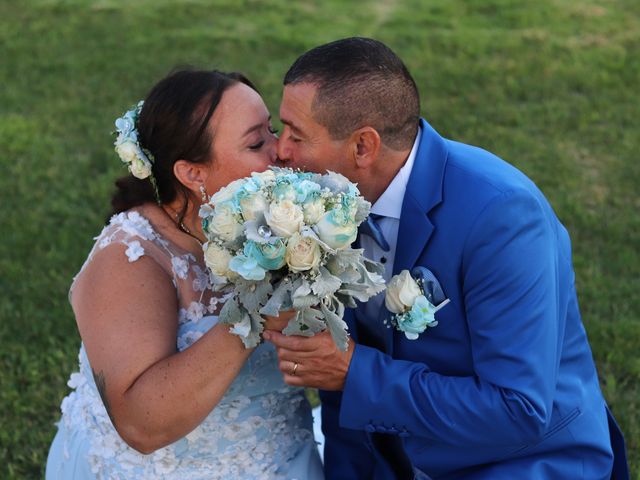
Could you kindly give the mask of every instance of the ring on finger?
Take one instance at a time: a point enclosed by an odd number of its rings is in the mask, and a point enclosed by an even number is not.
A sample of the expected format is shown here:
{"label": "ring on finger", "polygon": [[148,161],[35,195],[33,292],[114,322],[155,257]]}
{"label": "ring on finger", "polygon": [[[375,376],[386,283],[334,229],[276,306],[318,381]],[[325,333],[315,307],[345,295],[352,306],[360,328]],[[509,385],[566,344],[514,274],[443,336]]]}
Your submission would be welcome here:
{"label": "ring on finger", "polygon": [[293,369],[292,367],[291,374],[293,376],[295,376],[299,365],[297,362],[294,362]]}

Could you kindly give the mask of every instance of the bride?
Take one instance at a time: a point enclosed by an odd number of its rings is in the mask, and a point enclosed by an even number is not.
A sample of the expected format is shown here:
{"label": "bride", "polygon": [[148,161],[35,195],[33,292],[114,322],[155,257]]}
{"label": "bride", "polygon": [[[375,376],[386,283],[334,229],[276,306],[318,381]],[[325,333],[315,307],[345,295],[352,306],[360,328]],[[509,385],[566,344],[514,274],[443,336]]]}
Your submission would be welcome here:
{"label": "bride", "polygon": [[[62,417],[47,460],[46,479],[142,478],[187,479],[322,479],[322,467],[313,437],[310,408],[302,390],[285,385],[277,366],[277,356],[271,343],[248,351],[226,325],[218,324],[216,315],[224,299],[212,292],[204,263],[201,244],[204,240],[197,211],[208,196],[234,180],[263,170],[276,159],[276,138],[267,108],[252,84],[244,76],[213,71],[178,71],[159,82],[140,105],[116,122],[119,136],[115,147],[132,174],[115,182],[118,188],[113,198],[114,216],[103,230],[71,288],[70,297],[82,341],[79,373],[72,374],[68,384],[74,390],[61,402]],[[270,328],[278,328],[283,319],[269,319]]]}

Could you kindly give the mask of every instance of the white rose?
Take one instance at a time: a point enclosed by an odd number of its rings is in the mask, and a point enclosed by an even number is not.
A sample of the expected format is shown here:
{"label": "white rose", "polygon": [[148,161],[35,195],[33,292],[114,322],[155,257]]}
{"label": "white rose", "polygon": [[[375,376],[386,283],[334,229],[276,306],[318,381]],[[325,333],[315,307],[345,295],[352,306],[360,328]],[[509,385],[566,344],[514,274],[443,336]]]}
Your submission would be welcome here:
{"label": "white rose", "polygon": [[250,175],[253,177],[256,178],[261,181],[259,182],[266,183],[275,180],[275,173],[271,170],[270,169],[262,172],[254,172]]}
{"label": "white rose", "polygon": [[129,168],[132,175],[139,179],[144,179],[150,176],[152,172],[151,171],[151,164],[147,161],[143,160],[137,157],[133,162],[129,164]]}
{"label": "white rose", "polygon": [[121,158],[122,162],[132,164],[138,157],[138,146],[133,142],[126,140],[124,142],[116,144],[115,149],[120,158]]}
{"label": "white rose", "polygon": [[284,237],[289,237],[300,230],[303,224],[304,217],[301,207],[288,200],[272,203],[265,215],[266,221],[276,235]]}
{"label": "white rose", "polygon": [[253,194],[248,196],[241,199],[239,203],[242,211],[243,216],[245,220],[254,220],[257,218],[258,214],[266,211],[268,207],[266,199],[260,194]]}
{"label": "white rose", "polygon": [[302,237],[299,233],[295,233],[288,239],[285,256],[285,260],[291,271],[296,272],[306,271],[318,267],[321,257],[321,251],[317,242],[312,237]]}
{"label": "white rose", "polygon": [[355,241],[357,234],[357,226],[353,220],[345,216],[341,210],[330,210],[322,216],[315,226],[318,237],[326,244],[335,249],[345,248]]}
{"label": "white rose", "polygon": [[401,273],[393,277],[387,285],[385,297],[385,306],[390,312],[398,314],[407,311],[412,307],[415,300],[418,296],[422,295],[418,284],[411,276],[409,270],[403,270]]}
{"label": "white rose", "polygon": [[307,224],[312,225],[316,224],[322,217],[325,212],[325,208],[323,200],[319,198],[315,199],[315,200],[307,202],[303,205],[304,220]]}
{"label": "white rose", "polygon": [[228,201],[232,200],[239,189],[241,188],[245,181],[244,179],[239,179],[232,182],[226,186],[222,188],[217,192],[211,196],[211,203],[214,205]]}
{"label": "white rose", "polygon": [[244,230],[243,225],[238,222],[237,217],[231,204],[227,203],[221,203],[216,205],[214,212],[209,222],[208,228],[209,232],[217,236],[227,242],[232,242],[242,235]]}
{"label": "white rose", "polygon": [[204,256],[205,262],[208,268],[216,275],[224,277],[228,277],[230,272],[228,268],[229,263],[232,257],[231,253],[228,250],[213,243],[208,243]]}

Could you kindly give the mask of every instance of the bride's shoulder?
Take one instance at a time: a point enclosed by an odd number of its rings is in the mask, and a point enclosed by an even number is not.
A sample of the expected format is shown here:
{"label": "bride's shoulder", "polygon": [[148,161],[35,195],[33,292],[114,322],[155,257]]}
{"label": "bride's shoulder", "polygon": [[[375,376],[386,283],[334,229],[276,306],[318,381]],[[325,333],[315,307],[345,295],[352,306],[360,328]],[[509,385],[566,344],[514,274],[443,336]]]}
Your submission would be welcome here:
{"label": "bride's shoulder", "polygon": [[135,210],[130,210],[113,215],[107,225],[96,239],[95,253],[108,247],[115,244],[124,245],[128,247],[125,253],[131,263],[145,254],[145,247],[161,248],[168,248],[169,244],[165,239],[158,234],[148,219],[139,212]]}

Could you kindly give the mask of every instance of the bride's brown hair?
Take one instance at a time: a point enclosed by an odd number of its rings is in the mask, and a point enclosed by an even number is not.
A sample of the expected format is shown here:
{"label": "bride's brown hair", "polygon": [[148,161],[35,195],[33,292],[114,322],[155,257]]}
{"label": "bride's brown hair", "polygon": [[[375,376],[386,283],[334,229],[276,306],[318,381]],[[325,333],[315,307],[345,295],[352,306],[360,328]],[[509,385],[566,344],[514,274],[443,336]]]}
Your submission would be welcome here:
{"label": "bride's brown hair", "polygon": [[255,87],[244,75],[235,72],[227,73],[214,70],[180,70],[172,73],[156,84],[148,94],[136,125],[140,145],[153,155],[152,173],[157,186],[157,196],[150,178],[142,180],[130,175],[119,178],[115,183],[117,188],[111,199],[112,214],[116,214],[147,202],[167,203],[173,201],[179,194],[183,195],[186,207],[190,192],[174,177],[173,168],[175,162],[182,159],[195,163],[203,163],[211,159],[211,144],[213,139],[207,129],[209,121],[216,109],[224,92],[230,87],[240,82],[245,84],[257,91]]}

